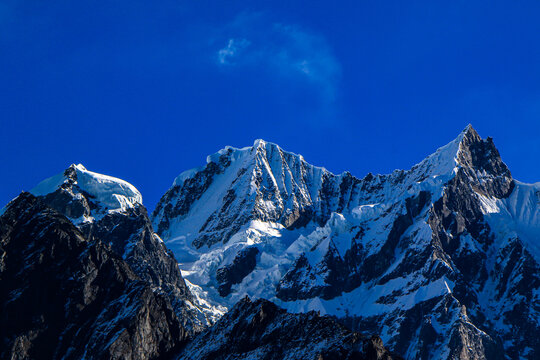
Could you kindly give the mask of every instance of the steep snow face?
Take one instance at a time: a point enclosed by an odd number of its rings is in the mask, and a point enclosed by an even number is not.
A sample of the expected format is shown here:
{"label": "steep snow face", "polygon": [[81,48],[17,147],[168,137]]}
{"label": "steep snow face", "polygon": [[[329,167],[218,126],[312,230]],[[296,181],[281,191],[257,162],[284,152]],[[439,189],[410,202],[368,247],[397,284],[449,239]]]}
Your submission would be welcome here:
{"label": "steep snow face", "polygon": [[[267,233],[272,237],[272,229],[281,226],[288,229],[302,227],[311,222],[322,225],[328,220],[333,212],[350,212],[359,206],[408,196],[424,189],[442,189],[442,185],[453,175],[458,167],[458,156],[460,144],[467,131],[408,171],[397,170],[389,175],[369,175],[360,180],[347,173],[335,175],[323,168],[310,165],[299,155],[284,151],[276,145],[257,139],[253,146],[239,149],[229,146],[207,157],[207,166],[186,171],[176,178],[172,187],[161,200],[153,214],[154,226],[172,249],[187,261],[191,255],[198,257],[199,251],[184,251],[190,248],[212,247],[217,242],[227,243],[235,234],[252,229],[249,244],[260,241],[255,238]],[[257,226],[249,226],[251,222],[256,220]]]}
{"label": "steep snow face", "polygon": [[[247,207],[248,212],[254,212],[253,217],[288,223],[288,227],[298,220],[298,215],[293,213],[293,208],[311,206],[321,212],[326,213],[324,220],[328,219],[330,211],[324,208],[325,200],[334,202],[333,206],[343,210],[344,206],[355,207],[367,197],[381,198],[389,195],[398,196],[406,190],[403,185],[395,189],[396,184],[409,185],[428,179],[422,186],[432,187],[433,183],[447,181],[460,165],[458,157],[461,143],[466,134],[476,132],[468,126],[457,138],[428,157],[409,171],[397,170],[392,174],[374,176],[370,174],[360,181],[346,172],[340,175],[335,175],[323,168],[311,165],[300,155],[284,151],[278,145],[260,140],[255,141],[253,146],[239,149],[229,146],[207,157],[207,165],[186,171],[176,178],[171,188],[161,200],[153,214],[155,225],[168,239],[172,239],[193,229],[199,230],[204,225],[204,231],[207,235],[214,230],[206,221],[211,218],[215,209],[228,210],[234,199],[248,197],[253,201]],[[324,199],[330,196],[335,186],[350,186],[347,182],[360,183],[364,186],[362,194],[341,194],[351,196],[350,203],[338,204],[339,200],[346,201],[348,199]],[[193,225],[190,229],[177,226],[188,217]],[[215,239],[197,242],[197,246],[213,244]],[[366,194],[370,187],[377,187],[377,194]]]}
{"label": "steep snow face", "polygon": [[[56,175],[41,182],[33,189],[29,192],[37,196],[45,196],[53,193],[61,189],[69,191],[75,200],[80,200],[85,196],[94,205],[92,209],[92,215],[101,217],[108,213],[125,211],[142,204],[142,195],[134,186],[123,180],[89,171],[81,164],[76,165],[72,165],[62,173]],[[76,219],[80,222],[90,221],[94,219],[89,214],[85,214],[82,218]]]}
{"label": "steep snow face", "polygon": [[530,184],[515,181],[515,188],[509,197],[502,199],[491,197],[481,196],[482,210],[493,231],[498,239],[513,239],[517,238],[521,240],[527,249],[535,258],[538,263],[540,263],[540,183]]}
{"label": "steep snow face", "polygon": [[[245,296],[269,299],[292,311],[299,312],[315,310],[340,317],[360,329],[382,334],[385,344],[409,358],[426,357],[441,358],[464,354],[473,358],[501,352],[496,340],[498,333],[486,333],[495,320],[481,317],[495,311],[484,304],[494,301],[495,294],[481,292],[490,279],[489,271],[502,266],[508,254],[495,252],[496,241],[479,205],[484,198],[511,202],[514,187],[519,191],[491,139],[483,140],[469,125],[457,138],[407,171],[397,170],[387,175],[368,175],[361,180],[347,173],[335,175],[320,167],[310,165],[299,155],[284,151],[274,144],[258,140],[250,147],[240,149],[228,147],[208,157],[206,166],[182,173],[161,200],[153,214],[154,226],[167,244],[176,254],[185,277],[203,291],[209,303],[229,308]],[[496,331],[507,331],[500,326]]]}
{"label": "steep snow face", "polygon": [[492,319],[491,327],[499,332],[510,357],[524,359],[538,358],[540,343],[538,339],[540,332],[540,192],[540,183],[527,184],[515,181],[515,187],[508,197],[501,199],[479,194],[482,212],[495,240],[488,252],[486,268],[491,275],[482,288],[476,290],[482,312]]}

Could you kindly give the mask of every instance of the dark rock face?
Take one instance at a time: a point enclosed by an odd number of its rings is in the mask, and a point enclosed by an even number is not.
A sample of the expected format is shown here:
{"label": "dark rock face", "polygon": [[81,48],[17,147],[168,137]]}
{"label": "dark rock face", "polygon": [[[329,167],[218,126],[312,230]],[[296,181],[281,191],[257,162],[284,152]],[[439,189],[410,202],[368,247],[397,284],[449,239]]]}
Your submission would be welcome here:
{"label": "dark rock face", "polygon": [[145,208],[141,205],[122,213],[115,213],[107,215],[99,221],[80,226],[81,231],[91,237],[97,238],[104,242],[109,243],[113,251],[124,258],[136,274],[153,288],[169,298],[179,318],[190,332],[194,333],[201,330],[209,320],[197,318],[203,315],[199,312],[194,312],[185,302],[193,303],[193,297],[182,276],[174,256],[154,233]]}
{"label": "dark rock face", "polygon": [[0,218],[0,339],[0,357],[14,359],[69,359],[92,358],[117,359],[153,359],[175,352],[189,335],[181,325],[168,299],[154,291],[132,271],[129,265],[105,244],[100,241],[91,241],[66,218],[30,194],[24,193],[8,205],[6,211]]}
{"label": "dark rock face", "polygon": [[[325,255],[317,268],[312,267],[304,254],[300,255],[293,265],[276,286],[276,296],[280,299],[286,301],[292,301],[300,299],[304,300],[319,297],[327,300],[336,297],[355,281],[357,274],[348,261],[340,256],[334,244],[330,244],[328,251]],[[317,278],[322,278],[322,285],[321,281],[317,282]]]}
{"label": "dark rock face", "polygon": [[129,209],[124,213],[117,213],[107,214],[101,221],[80,225],[81,231],[91,237],[98,238],[110,244],[113,251],[122,256],[141,278],[158,287],[172,288],[178,291],[180,295],[189,296],[189,292],[181,275],[174,257],[159,238],[153,233],[146,210],[142,205],[133,209]]}
{"label": "dark rock face", "polygon": [[226,314],[212,327],[202,333],[186,346],[177,359],[268,359],[285,359],[289,360],[298,359],[336,359],[383,360],[400,359],[387,351],[380,338],[376,337],[367,338],[360,334],[349,330],[328,316],[321,316],[314,312],[303,314],[291,314],[280,308],[271,302],[264,300],[259,300],[252,302],[249,298],[245,298]]}
{"label": "dark rock face", "polygon": [[73,165],[64,172],[66,180],[56,191],[40,197],[46,204],[63,214],[74,222],[82,216],[95,217],[94,221],[77,223],[79,229],[90,239],[97,239],[110,246],[113,252],[122,257],[136,274],[153,288],[169,298],[178,316],[189,331],[194,333],[201,330],[210,322],[202,313],[186,303],[193,303],[193,297],[186,285],[174,256],[154,232],[145,207],[141,204],[115,212],[107,212],[97,200],[80,188],[77,184],[77,173]]}
{"label": "dark rock face", "polygon": [[469,127],[467,132],[462,141],[462,151],[460,151],[458,160],[464,170],[471,179],[475,179],[471,182],[474,191],[481,194],[501,198],[507,197],[513,189],[514,185],[510,171],[506,165],[502,160],[498,151],[493,142],[493,139],[489,137],[484,141],[472,127]]}
{"label": "dark rock face", "polygon": [[256,258],[260,251],[255,247],[250,247],[241,251],[235,258],[232,263],[223,267],[218,269],[217,272],[216,278],[220,284],[218,289],[221,296],[226,296],[230,293],[232,285],[240,283],[256,266]]}
{"label": "dark rock face", "polygon": [[[43,196],[43,200],[51,207],[69,218],[76,219],[86,216],[91,216],[93,210],[98,209],[99,205],[94,202],[94,197],[78,188],[76,184],[77,180],[77,174],[75,165],[73,165],[64,171],[64,175],[66,180],[55,193],[48,194]],[[81,193],[82,196],[75,196],[74,188],[75,187],[77,192]]]}
{"label": "dark rock face", "polygon": [[308,299],[322,294],[325,288],[324,286],[312,286],[311,284],[316,281],[317,275],[304,254],[301,254],[295,261],[291,269],[283,277],[276,287],[276,293],[279,298],[285,301],[293,301],[299,299]]}

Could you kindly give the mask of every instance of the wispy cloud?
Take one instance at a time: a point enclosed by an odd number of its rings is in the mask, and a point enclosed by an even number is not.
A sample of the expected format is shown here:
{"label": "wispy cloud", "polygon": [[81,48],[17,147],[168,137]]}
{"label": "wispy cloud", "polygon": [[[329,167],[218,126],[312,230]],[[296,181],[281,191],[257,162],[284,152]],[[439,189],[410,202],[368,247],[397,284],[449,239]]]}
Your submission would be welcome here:
{"label": "wispy cloud", "polygon": [[218,58],[218,62],[223,65],[224,64],[232,64],[235,57],[245,48],[251,43],[248,40],[240,38],[237,39],[231,38],[225,47],[219,50],[217,54]]}
{"label": "wispy cloud", "polygon": [[341,65],[334,55],[331,48],[323,36],[310,31],[297,25],[273,22],[260,13],[243,13],[220,30],[227,36],[221,40],[222,45],[216,52],[217,63],[221,66],[234,67],[248,66],[257,67],[268,70],[284,79],[301,81],[312,85],[327,103],[335,100],[341,75]]}

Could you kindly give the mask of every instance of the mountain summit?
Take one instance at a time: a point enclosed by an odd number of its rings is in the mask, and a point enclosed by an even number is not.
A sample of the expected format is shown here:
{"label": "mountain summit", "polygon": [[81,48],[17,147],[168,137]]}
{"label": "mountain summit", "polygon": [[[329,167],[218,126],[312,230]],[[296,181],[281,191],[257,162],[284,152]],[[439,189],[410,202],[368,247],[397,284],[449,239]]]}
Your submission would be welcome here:
{"label": "mountain summit", "polygon": [[[397,191],[407,191],[402,186],[437,177],[437,182],[452,176],[461,168],[472,176],[487,174],[495,178],[501,177],[505,184],[492,185],[483,182],[478,184],[486,192],[501,190],[497,195],[502,196],[510,190],[511,175],[490,138],[484,142],[470,124],[457,138],[431,155],[408,171],[399,170],[389,175],[368,175],[360,180],[346,172],[337,176],[323,168],[308,164],[302,156],[282,150],[278,145],[258,139],[253,146],[244,148],[227,147],[207,157],[207,165],[181,173],[158,204],[153,214],[154,225],[159,233],[170,239],[175,238],[175,232],[183,236],[189,232],[196,247],[222,241],[227,242],[247,221],[256,220],[279,223],[287,228],[302,226],[313,220],[322,226],[333,212],[342,212],[347,208],[353,208],[375,194],[382,195],[376,187],[387,186],[385,193],[394,192],[392,188],[397,185]],[[200,204],[204,204],[205,210],[191,210]],[[196,214],[196,218],[189,217],[190,213]]]}
{"label": "mountain summit", "polygon": [[[526,200],[528,218],[513,217],[524,198],[538,195],[538,185],[525,185],[514,180],[491,139],[482,139],[470,124],[455,138],[409,170],[398,170],[386,175],[368,175],[359,179],[347,172],[337,175],[306,162],[302,156],[282,150],[278,145],[260,140],[245,148],[227,147],[207,157],[206,165],[180,174],[158,204],[152,215],[152,221],[157,232],[174,252],[187,279],[201,288],[211,304],[230,307],[245,296],[269,299],[293,312],[318,311],[336,316],[352,327],[380,334],[391,349],[410,358],[468,358],[499,358],[505,351],[511,358],[527,347],[528,358],[540,355],[540,344],[530,334],[539,334],[538,284],[539,280],[537,246],[532,239],[538,219],[538,199]],[[520,294],[519,306],[515,307],[515,294]]]}
{"label": "mountain summit", "polygon": [[[46,196],[50,194],[62,194],[61,198],[57,200],[58,205],[63,203],[70,208],[64,208],[64,212],[77,223],[86,222],[101,218],[104,214],[120,211],[126,211],[142,203],[142,195],[134,186],[123,180],[89,171],[81,164],[77,165],[73,164],[63,172],[45,180],[38,184],[35,188],[31,190],[31,193],[37,196]],[[71,202],[64,200],[70,198]]]}

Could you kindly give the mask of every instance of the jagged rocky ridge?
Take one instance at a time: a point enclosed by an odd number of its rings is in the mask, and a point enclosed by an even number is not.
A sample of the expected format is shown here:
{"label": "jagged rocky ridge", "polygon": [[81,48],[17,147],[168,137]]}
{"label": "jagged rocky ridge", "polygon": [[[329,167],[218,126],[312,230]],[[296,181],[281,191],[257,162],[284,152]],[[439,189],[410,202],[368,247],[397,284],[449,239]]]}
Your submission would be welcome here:
{"label": "jagged rocky ridge", "polygon": [[182,173],[162,198],[152,215],[154,227],[177,257],[189,281],[201,287],[211,304],[230,307],[245,296],[268,299],[293,312],[316,310],[336,316],[352,328],[379,334],[389,347],[407,358],[474,359],[528,359],[540,357],[540,253],[538,246],[540,227],[540,184],[524,184],[514,180],[491,139],[484,140],[469,125],[458,137],[408,171],[398,170],[388,175],[368,175],[361,180],[348,173],[336,175],[307,163],[301,156],[283,151],[276,145],[259,140],[251,147],[240,149],[228,147],[208,157],[206,166]]}
{"label": "jagged rocky ridge", "polygon": [[91,241],[65,217],[29,193],[23,193],[9,204],[0,221],[0,359],[153,359],[176,353],[188,337],[188,331],[179,321],[167,297],[153,290],[146,281],[141,280],[125,261],[108,246],[100,241]]}

